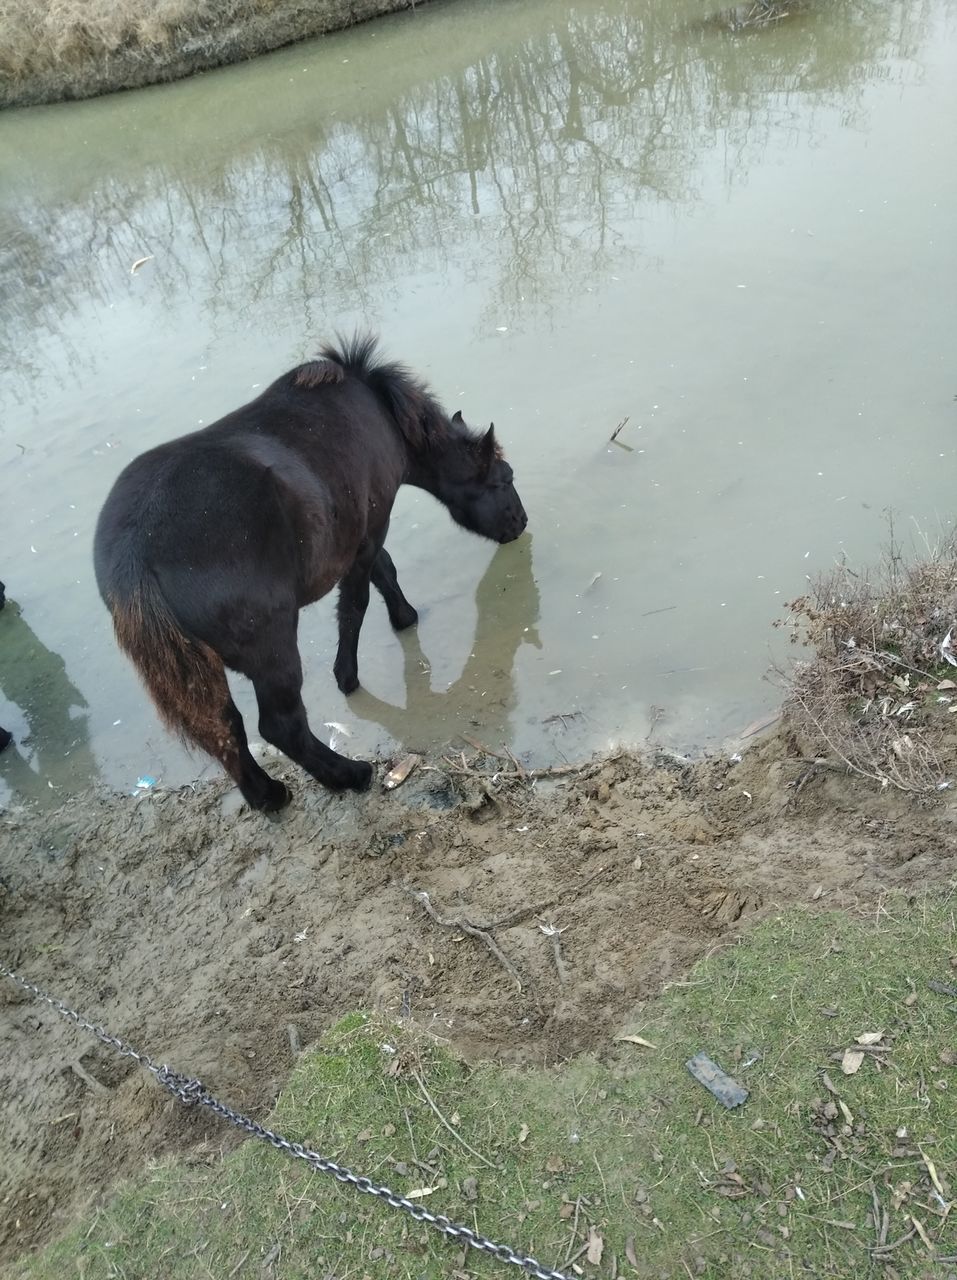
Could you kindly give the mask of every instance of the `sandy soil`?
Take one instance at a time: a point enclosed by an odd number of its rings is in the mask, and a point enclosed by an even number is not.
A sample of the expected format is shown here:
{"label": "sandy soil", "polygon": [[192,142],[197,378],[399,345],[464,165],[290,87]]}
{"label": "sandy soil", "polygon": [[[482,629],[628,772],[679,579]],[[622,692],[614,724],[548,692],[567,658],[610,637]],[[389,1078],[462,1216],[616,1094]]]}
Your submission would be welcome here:
{"label": "sandy soil", "polygon": [[[690,765],[665,755],[643,761],[627,755],[595,762],[579,773],[522,784],[423,767],[398,791],[336,798],[272,763],[296,790],[294,805],[277,821],[244,811],[224,784],[130,797],[91,794],[52,814],[8,813],[0,817],[0,955],[26,975],[159,1059],[197,1076],[237,1106],[264,1114],[284,1083],[298,1043],[308,1044],[340,1014],[361,1006],[414,1017],[469,1056],[544,1064],[608,1045],[612,1032],[706,951],[734,940],[757,916],[796,903],[869,910],[889,888],[920,889],[956,874],[955,803],[947,794],[923,803],[806,762],[788,733],[780,729],[734,762],[724,756]],[[49,1238],[113,1181],[165,1152],[217,1150],[230,1138],[207,1119],[175,1108],[146,1076],[2,982],[0,1005],[0,1260],[12,1258]],[[522,986],[480,937],[436,923],[409,890],[426,891],[436,914],[487,926]],[[559,960],[542,924],[561,928]]]}

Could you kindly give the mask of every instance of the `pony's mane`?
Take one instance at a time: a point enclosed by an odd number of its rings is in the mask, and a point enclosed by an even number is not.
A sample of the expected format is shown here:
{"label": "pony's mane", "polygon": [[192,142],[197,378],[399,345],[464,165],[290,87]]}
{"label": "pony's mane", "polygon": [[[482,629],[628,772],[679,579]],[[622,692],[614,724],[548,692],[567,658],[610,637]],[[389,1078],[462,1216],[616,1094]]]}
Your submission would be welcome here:
{"label": "pony's mane", "polygon": [[329,359],[319,359],[303,364],[293,371],[293,382],[296,386],[311,389],[325,385],[332,385],[343,382],[345,375],[345,371],[341,365]]}
{"label": "pony's mane", "polygon": [[381,361],[378,356],[378,341],[373,335],[356,333],[350,340],[337,337],[336,345],[326,344],[321,347],[319,365],[337,368],[365,383],[381,401],[411,450],[417,452],[430,449],[450,437],[454,432],[448,417],[425,383],[415,377],[402,363]]}

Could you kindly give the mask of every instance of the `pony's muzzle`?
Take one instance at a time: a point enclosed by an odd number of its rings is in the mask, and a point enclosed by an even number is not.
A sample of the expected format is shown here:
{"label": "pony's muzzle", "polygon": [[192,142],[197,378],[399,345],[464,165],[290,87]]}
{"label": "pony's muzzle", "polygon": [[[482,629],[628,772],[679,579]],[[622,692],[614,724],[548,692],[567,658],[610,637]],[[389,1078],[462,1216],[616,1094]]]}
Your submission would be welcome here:
{"label": "pony's muzzle", "polygon": [[503,545],[515,540],[523,533],[527,526],[528,522],[528,518],[526,513],[523,508],[519,513],[510,520],[498,539],[499,543]]}

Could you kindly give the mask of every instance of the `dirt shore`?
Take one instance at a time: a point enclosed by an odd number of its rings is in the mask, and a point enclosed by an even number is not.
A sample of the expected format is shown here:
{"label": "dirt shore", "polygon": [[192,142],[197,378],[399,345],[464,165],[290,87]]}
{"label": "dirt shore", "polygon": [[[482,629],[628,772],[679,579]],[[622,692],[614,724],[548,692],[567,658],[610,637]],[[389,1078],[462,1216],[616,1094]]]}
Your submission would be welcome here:
{"label": "dirt shore", "polygon": [[414,0],[320,0],[308,5],[299,0],[276,0],[263,4],[234,0],[227,4],[198,3],[187,7],[173,3],[142,5],[133,0],[124,6],[54,4],[38,26],[35,6],[16,0],[0,16],[0,107],[24,106],[91,97],[110,92],[178,79],[205,70],[242,61],[293,43],[341,29],[381,15],[415,7]]}
{"label": "dirt shore", "polygon": [[[296,800],[277,822],[243,810],[223,783],[132,797],[91,794],[52,814],[6,813],[0,864],[0,953],[8,964],[161,1060],[199,1077],[233,1103],[261,1114],[272,1104],[292,1065],[296,1045],[307,1044],[343,1012],[362,1007],[417,1019],[470,1058],[548,1064],[607,1044],[611,1033],[709,949],[731,942],[756,918],[798,902],[872,911],[884,893],[947,881],[957,868],[953,799],[917,800],[807,761],[789,732],[780,729],[736,760],[726,755],[692,764],[664,755],[644,760],[625,754],[592,763],[579,772],[532,780],[491,774],[499,762],[477,758],[458,774],[442,761],[422,768],[396,792],[334,798],[289,772]],[[10,1259],[50,1237],[117,1178],[165,1152],[219,1150],[225,1137],[206,1120],[173,1108],[147,1078],[5,983],[0,988],[0,1258]],[[488,928],[488,940],[455,926],[455,918]],[[427,891],[437,921],[410,891]],[[560,928],[557,949],[541,926]]]}

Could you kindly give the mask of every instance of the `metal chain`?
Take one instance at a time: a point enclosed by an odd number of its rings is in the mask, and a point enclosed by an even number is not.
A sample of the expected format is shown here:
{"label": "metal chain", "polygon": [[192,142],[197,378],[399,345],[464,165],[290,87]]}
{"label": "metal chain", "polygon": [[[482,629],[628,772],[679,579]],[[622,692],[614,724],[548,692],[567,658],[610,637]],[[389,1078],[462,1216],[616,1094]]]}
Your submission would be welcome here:
{"label": "metal chain", "polygon": [[545,1267],[533,1257],[492,1241],[467,1226],[455,1223],[445,1215],[433,1213],[423,1205],[414,1202],[322,1156],[299,1143],[291,1141],[228,1106],[212,1095],[201,1081],[176,1072],[166,1065],[157,1065],[148,1054],[142,1053],[98,1024],[92,1023],[58,999],[46,993],[1,963],[0,976],[4,976],[37,999],[47,1004],[64,1018],[95,1037],[123,1057],[131,1058],[143,1067],[184,1106],[201,1106],[253,1137],[260,1139],[293,1158],[302,1160],[316,1171],[330,1174],[340,1183],[349,1185],[357,1191],[380,1199],[393,1208],[403,1211],[417,1221],[426,1223],[444,1235],[518,1268],[536,1280],[571,1280],[566,1273]]}

